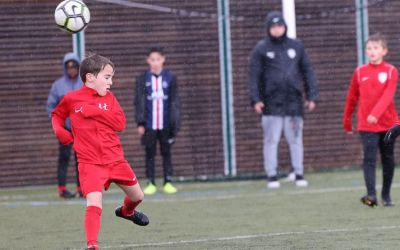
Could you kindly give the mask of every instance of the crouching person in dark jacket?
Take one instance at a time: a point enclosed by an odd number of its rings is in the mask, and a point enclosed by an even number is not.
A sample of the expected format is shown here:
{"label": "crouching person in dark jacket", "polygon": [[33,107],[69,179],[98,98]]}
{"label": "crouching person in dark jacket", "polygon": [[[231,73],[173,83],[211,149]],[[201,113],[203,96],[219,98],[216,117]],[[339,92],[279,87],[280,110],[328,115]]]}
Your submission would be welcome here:
{"label": "crouching person in dark jacket", "polygon": [[180,128],[180,103],[178,93],[178,87],[176,78],[170,71],[163,68],[165,57],[162,48],[151,48],[147,55],[147,62],[150,68],[137,78],[136,85],[135,108],[136,106],[136,121],[138,125],[138,132],[142,137],[142,144],[145,148],[146,160],[146,175],[148,183],[144,190],[144,194],[151,195],[157,192],[155,180],[155,163],[156,147],[157,141],[159,141],[164,173],[164,182],[163,191],[169,194],[176,193],[177,189],[171,184],[173,171],[171,156],[171,147]]}
{"label": "crouching person in dark jacket", "polygon": [[262,125],[264,133],[264,167],[268,177],[268,188],[279,188],[280,184],[277,178],[277,171],[278,163],[277,158],[278,145],[283,131],[289,146],[292,165],[294,172],[293,179],[297,186],[303,187],[309,185],[303,175],[303,122],[304,106],[309,111],[314,110],[318,94],[316,78],[307,54],[302,43],[286,36],[287,28],[286,24],[281,13],[277,12],[270,12],[267,17],[265,22],[268,35],[265,39],[260,40],[251,53],[249,79],[249,88],[251,103],[256,113],[262,115]]}

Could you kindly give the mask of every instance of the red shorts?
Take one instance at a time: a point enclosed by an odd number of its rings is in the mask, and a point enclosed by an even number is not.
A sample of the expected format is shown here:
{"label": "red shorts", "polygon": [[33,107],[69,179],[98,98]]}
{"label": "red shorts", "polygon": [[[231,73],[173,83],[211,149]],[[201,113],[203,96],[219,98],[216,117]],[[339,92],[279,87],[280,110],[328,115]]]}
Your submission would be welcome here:
{"label": "red shorts", "polygon": [[112,182],[123,185],[130,186],[137,184],[137,179],[134,172],[126,160],[122,160],[114,163],[103,165],[90,164],[84,163],[79,163],[78,169],[79,171],[79,179],[83,195],[86,197],[87,194],[93,192],[102,192],[103,188],[107,190]]}

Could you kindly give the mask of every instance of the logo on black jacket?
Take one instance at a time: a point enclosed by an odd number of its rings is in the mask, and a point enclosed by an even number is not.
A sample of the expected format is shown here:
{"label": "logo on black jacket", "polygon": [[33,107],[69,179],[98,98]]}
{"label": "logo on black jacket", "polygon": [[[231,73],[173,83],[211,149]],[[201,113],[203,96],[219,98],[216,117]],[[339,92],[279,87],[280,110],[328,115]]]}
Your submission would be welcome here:
{"label": "logo on black jacket", "polygon": [[289,58],[294,59],[296,56],[296,51],[292,48],[291,48],[287,50],[287,54]]}
{"label": "logo on black jacket", "polygon": [[271,59],[274,59],[275,57],[275,52],[271,51],[268,51],[266,54],[267,57]]}

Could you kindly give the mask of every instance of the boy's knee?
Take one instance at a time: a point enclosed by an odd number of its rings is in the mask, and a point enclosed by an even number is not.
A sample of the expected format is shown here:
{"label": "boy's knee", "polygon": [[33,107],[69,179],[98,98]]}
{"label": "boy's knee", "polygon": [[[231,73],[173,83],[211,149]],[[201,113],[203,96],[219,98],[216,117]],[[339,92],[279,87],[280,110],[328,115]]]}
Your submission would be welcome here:
{"label": "boy's knee", "polygon": [[144,194],[142,190],[139,190],[141,191],[137,193],[136,197],[136,201],[139,202],[143,201],[144,197]]}
{"label": "boy's knee", "polygon": [[140,189],[134,192],[130,193],[130,195],[127,194],[129,198],[132,202],[136,202],[140,203],[144,198],[144,194],[142,190]]}
{"label": "boy's knee", "polygon": [[86,199],[87,207],[92,206],[93,206],[97,207],[102,208],[102,193],[100,192],[91,192],[86,195]]}

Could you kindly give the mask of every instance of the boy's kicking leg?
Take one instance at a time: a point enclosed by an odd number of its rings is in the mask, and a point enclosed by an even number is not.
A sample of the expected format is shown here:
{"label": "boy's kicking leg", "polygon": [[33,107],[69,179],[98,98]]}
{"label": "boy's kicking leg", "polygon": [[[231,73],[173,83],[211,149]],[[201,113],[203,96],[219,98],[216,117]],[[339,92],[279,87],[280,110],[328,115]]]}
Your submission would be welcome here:
{"label": "boy's kicking leg", "polygon": [[87,245],[88,249],[94,249],[94,250],[98,249],[98,237],[100,229],[101,220],[102,206],[102,192],[91,192],[86,195],[86,199],[87,203],[84,222],[85,230]]}
{"label": "boy's kicking leg", "polygon": [[145,226],[149,224],[149,220],[146,215],[140,212],[135,210],[138,205],[143,201],[144,195],[138,183],[134,184],[136,185],[130,186],[120,184],[116,184],[125,192],[126,195],[124,199],[124,205],[117,208],[115,212],[117,216],[131,221],[136,224],[141,226]]}

